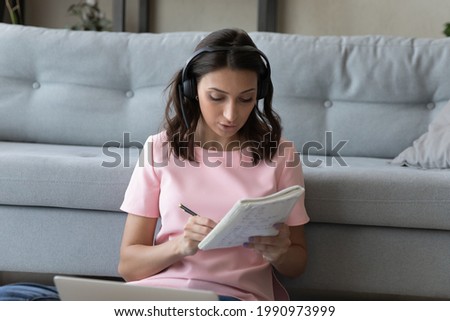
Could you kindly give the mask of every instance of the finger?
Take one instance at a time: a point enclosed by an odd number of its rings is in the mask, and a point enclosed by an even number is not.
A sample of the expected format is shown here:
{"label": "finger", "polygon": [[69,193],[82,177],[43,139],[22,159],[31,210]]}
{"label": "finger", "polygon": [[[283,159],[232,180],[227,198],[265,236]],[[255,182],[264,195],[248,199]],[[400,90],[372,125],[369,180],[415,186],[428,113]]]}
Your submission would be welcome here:
{"label": "finger", "polygon": [[290,235],[290,231],[289,226],[283,223],[275,223],[273,227],[278,230],[278,234],[271,236],[253,236],[249,238],[249,242],[254,243],[271,244],[275,244],[279,242],[284,239],[289,239]]}
{"label": "finger", "polygon": [[193,255],[198,251],[198,244],[199,242],[192,239],[184,234],[185,235],[180,235],[178,243],[180,244],[180,252],[181,254],[186,256]]}
{"label": "finger", "polygon": [[250,237],[249,239],[249,243],[256,244],[273,246],[278,247],[282,247],[289,246],[291,242],[288,235],[284,234],[283,235],[279,234],[280,235],[272,236],[258,236]]}
{"label": "finger", "polygon": [[283,235],[289,237],[290,235],[290,227],[283,223],[277,223],[274,225],[274,229],[275,228],[279,231],[279,235]]}
{"label": "finger", "polygon": [[184,229],[184,236],[193,240],[200,241],[212,230],[210,228],[205,226],[194,224],[187,224]]}
{"label": "finger", "polygon": [[272,262],[270,261],[275,260],[273,258],[267,255],[263,254],[262,256],[264,260],[269,261],[267,262]]}
{"label": "finger", "polygon": [[258,244],[253,246],[254,251],[260,254],[265,261],[271,262],[276,261],[285,251],[279,248],[275,248],[267,245],[262,245]]}
{"label": "finger", "polygon": [[215,227],[217,224],[217,223],[210,219],[206,217],[198,216],[193,216],[189,218],[188,222],[193,223],[191,224],[199,225],[203,226],[208,227],[211,229]]}
{"label": "finger", "polygon": [[209,234],[216,224],[215,222],[207,218],[203,217],[199,217],[195,216],[190,218],[186,224],[184,228],[184,233],[185,237],[186,237],[199,242],[208,234]]}

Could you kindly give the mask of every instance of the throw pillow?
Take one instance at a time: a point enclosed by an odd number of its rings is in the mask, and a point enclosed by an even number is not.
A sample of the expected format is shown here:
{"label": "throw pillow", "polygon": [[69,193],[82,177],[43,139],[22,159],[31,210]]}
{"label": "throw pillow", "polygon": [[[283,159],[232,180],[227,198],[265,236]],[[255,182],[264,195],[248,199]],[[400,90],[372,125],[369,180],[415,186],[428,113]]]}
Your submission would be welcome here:
{"label": "throw pillow", "polygon": [[437,116],[433,120],[430,124],[427,132],[413,142],[413,145],[409,147],[399,154],[391,163],[418,167],[426,169],[437,168],[439,169],[450,168],[450,101]]}

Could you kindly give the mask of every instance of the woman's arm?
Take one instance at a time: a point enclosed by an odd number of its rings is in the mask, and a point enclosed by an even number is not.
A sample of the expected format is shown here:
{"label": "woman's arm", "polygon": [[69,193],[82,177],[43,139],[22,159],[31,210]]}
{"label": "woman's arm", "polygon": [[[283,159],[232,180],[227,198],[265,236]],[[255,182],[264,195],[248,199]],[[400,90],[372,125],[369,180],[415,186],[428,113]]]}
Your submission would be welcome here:
{"label": "woman's arm", "polygon": [[163,270],[186,256],[195,254],[198,249],[197,245],[211,230],[215,226],[215,222],[203,217],[190,217],[181,235],[167,242],[157,245],[153,245],[153,241],[157,222],[157,218],[149,218],[131,214],[128,214],[124,230],[120,252],[120,258],[118,270],[120,275],[127,281],[133,281],[142,279],[153,275]]}
{"label": "woman's arm", "polygon": [[270,262],[278,272],[289,277],[296,277],[302,274],[306,268],[307,258],[307,249],[303,226],[292,226],[290,227],[284,224],[280,224],[278,227],[279,233],[277,236],[269,237],[264,237],[260,236],[251,238],[248,247],[253,248],[263,256],[263,258]]}

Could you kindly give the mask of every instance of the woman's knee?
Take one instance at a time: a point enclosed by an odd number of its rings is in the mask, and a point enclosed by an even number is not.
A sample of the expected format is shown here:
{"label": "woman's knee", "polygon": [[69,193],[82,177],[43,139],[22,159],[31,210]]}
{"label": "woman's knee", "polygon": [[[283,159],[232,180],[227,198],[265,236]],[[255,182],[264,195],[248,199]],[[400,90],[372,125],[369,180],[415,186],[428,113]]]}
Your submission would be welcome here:
{"label": "woman's knee", "polygon": [[52,301],[59,300],[58,292],[54,286],[50,286],[38,284],[28,283],[18,283],[16,284],[12,284],[0,286],[0,301]]}

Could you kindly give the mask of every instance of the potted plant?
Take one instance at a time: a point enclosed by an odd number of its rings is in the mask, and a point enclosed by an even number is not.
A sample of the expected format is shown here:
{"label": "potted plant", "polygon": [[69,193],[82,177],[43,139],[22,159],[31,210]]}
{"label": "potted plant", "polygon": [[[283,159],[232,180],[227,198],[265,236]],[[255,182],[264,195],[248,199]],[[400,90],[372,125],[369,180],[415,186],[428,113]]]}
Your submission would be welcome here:
{"label": "potted plant", "polygon": [[16,0],[5,0],[5,5],[8,11],[10,18],[12,24],[23,24],[23,22],[20,5],[20,1]]}
{"label": "potted plant", "polygon": [[74,25],[69,29],[76,30],[83,30],[106,31],[112,31],[112,24],[110,20],[106,19],[105,15],[99,8],[96,0],[82,0],[75,4],[70,6],[68,10],[70,15],[78,17],[80,19],[79,23]]}
{"label": "potted plant", "polygon": [[445,28],[443,32],[447,37],[450,37],[450,23],[446,23],[445,26]]}

